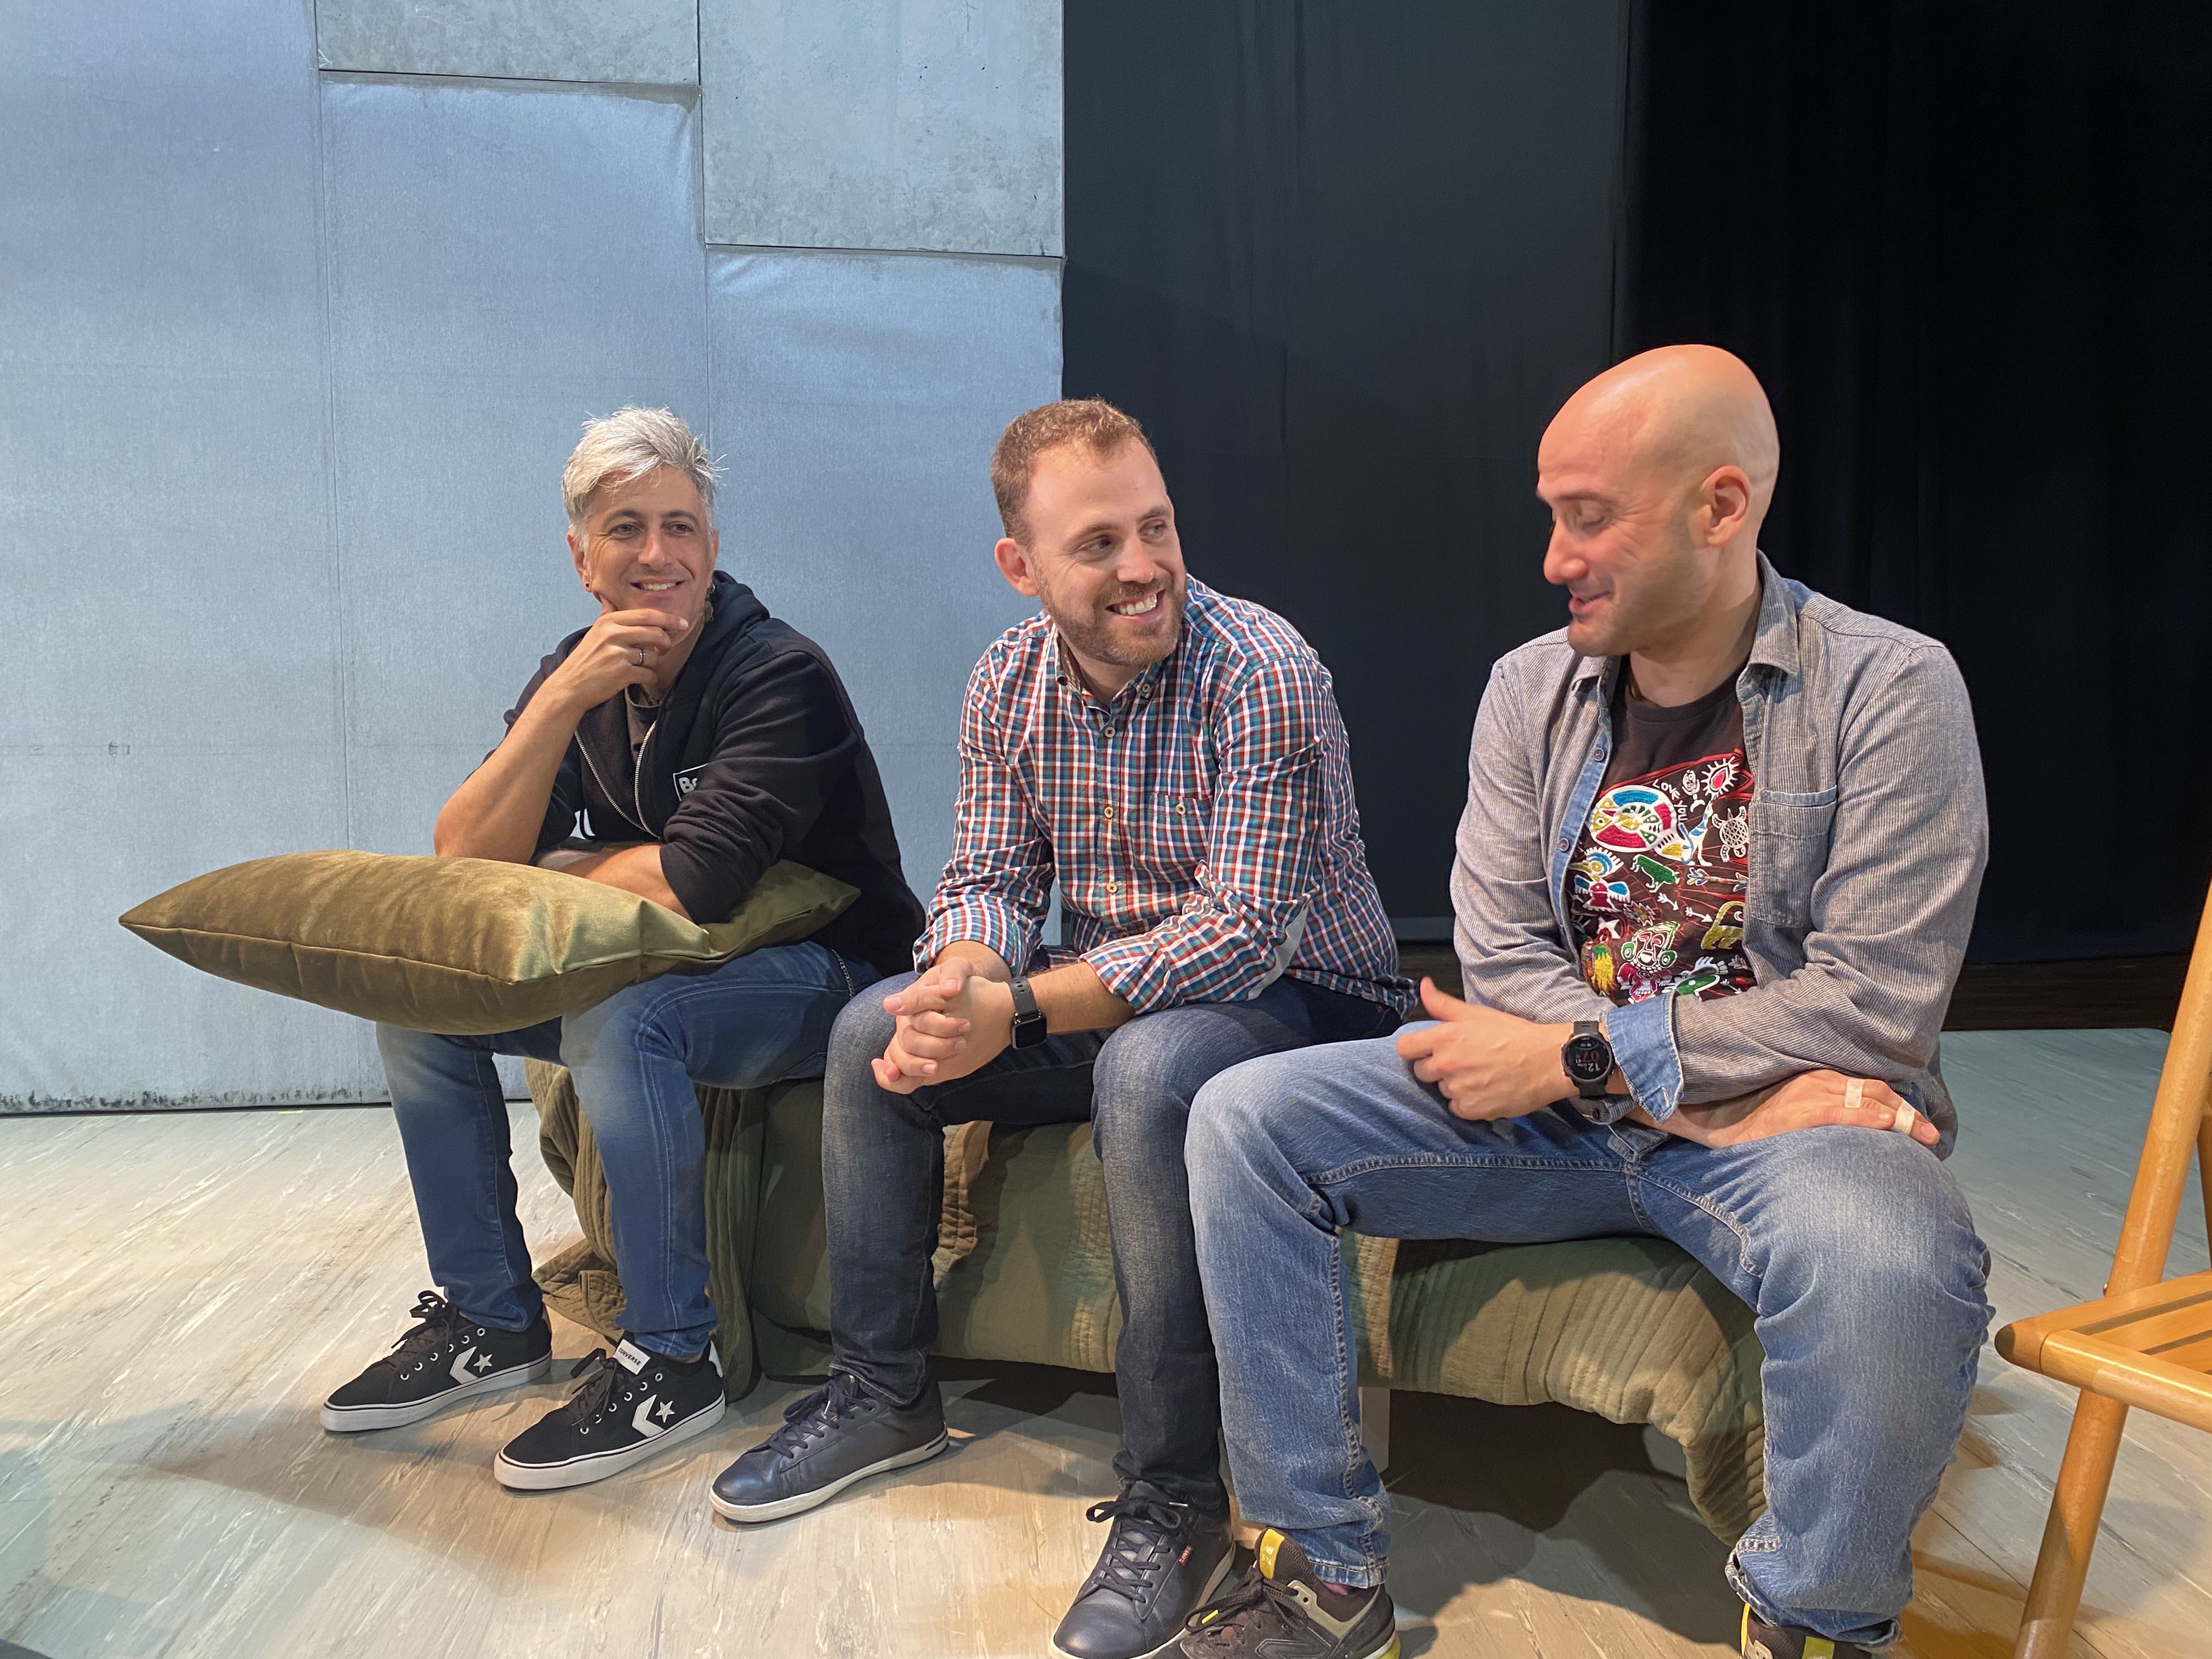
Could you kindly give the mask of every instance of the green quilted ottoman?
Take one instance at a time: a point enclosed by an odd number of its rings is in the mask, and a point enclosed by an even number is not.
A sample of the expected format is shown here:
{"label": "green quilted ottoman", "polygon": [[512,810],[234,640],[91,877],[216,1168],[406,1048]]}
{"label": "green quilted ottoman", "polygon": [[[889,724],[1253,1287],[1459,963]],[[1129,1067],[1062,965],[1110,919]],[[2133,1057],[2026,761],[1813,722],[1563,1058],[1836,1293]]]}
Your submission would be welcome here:
{"label": "green quilted ottoman", "polygon": [[[1346,1237],[1347,1285],[1361,1331],[1363,1383],[1468,1396],[1505,1406],[1559,1402],[1624,1423],[1648,1423],[1684,1448],[1691,1500],[1717,1536],[1732,1542],[1764,1508],[1760,1358],[1750,1311],[1680,1249],[1661,1240],[1625,1237],[1513,1248]],[[1103,1186],[1087,1124],[1000,1130],[978,1123],[948,1131],[938,1268],[943,1354],[980,1360],[1028,1362],[1109,1372],[1121,1319],[1112,1278]],[[757,1091],[700,1090],[708,1132],[707,1205],[711,1292],[720,1319],[719,1346],[732,1397],[748,1391],[762,1370],[784,1377],[818,1375],[827,1361],[828,1280],[822,1221],[819,1083],[793,1083]],[[618,1328],[622,1294],[611,1265],[605,1184],[565,1071],[532,1061],[529,1069],[547,1164],[574,1199],[585,1238],[538,1269],[548,1298],[565,1315],[611,1338]]]}

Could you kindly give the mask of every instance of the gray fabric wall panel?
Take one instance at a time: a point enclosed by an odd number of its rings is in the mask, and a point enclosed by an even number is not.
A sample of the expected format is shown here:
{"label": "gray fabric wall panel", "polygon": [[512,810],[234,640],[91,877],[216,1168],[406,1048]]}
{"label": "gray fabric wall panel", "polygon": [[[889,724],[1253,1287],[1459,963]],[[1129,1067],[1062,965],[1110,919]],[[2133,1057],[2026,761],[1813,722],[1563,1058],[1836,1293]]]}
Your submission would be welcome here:
{"label": "gray fabric wall panel", "polygon": [[242,857],[344,839],[316,246],[315,85],[306,8],[202,3],[190,5],[77,4],[11,27],[0,65],[0,153],[9,158],[0,237],[0,557],[21,586],[33,573],[50,658],[16,651],[0,672],[0,836],[13,871],[0,961],[0,1108],[163,1099],[309,1098],[355,1091],[371,1057],[357,1024],[208,980],[155,953],[114,925],[118,911],[186,876]]}
{"label": "gray fabric wall panel", "polygon": [[325,86],[331,271],[337,496],[346,595],[349,752],[355,845],[375,850],[426,852],[437,805],[501,734],[500,718],[545,650],[597,613],[569,564],[557,479],[583,419],[631,402],[668,405],[702,428],[708,422],[702,251],[696,234],[696,116],[686,104],[667,98],[503,84],[331,79]]}
{"label": "gray fabric wall panel", "polygon": [[[470,59],[460,22],[504,29],[498,5],[451,8],[389,50],[343,50],[381,70],[412,64],[592,79],[598,87],[317,73],[312,5],[204,0],[155,8],[95,0],[11,29],[0,93],[0,559],[13,572],[83,559],[83,579],[40,584],[57,634],[92,665],[64,672],[18,653],[0,671],[0,839],[34,878],[10,896],[0,947],[0,1109],[378,1098],[384,1088],[366,1025],[197,975],[123,933],[118,911],[211,866],[322,845],[422,852],[438,804],[501,733],[499,717],[547,647],[593,614],[567,562],[557,473],[584,418],[627,402],[666,403],[704,428],[732,471],[722,511],[726,565],[835,653],[878,750],[916,888],[930,887],[949,843],[959,691],[982,644],[1028,608],[993,570],[987,452],[1006,418],[1059,392],[1056,262],[705,249],[699,221],[702,116],[684,94],[609,89],[623,74],[671,75],[580,47],[563,59]],[[826,193],[803,144],[769,168],[810,240],[836,222],[911,241],[848,210],[890,192],[956,243],[1059,246],[1057,5],[1009,9],[963,46],[954,21],[874,10],[876,150]],[[1022,62],[1032,85],[1011,138],[956,108],[933,151],[896,94],[898,40],[981,82],[992,63]],[[369,40],[394,9],[320,0],[325,42]],[[1019,179],[978,179],[962,145],[1006,145]],[[665,10],[641,1],[606,11],[627,40]],[[792,53],[844,34],[801,19],[780,38]],[[998,52],[1024,17],[1028,53]],[[956,84],[908,95],[955,103]]]}
{"label": "gray fabric wall panel", "polygon": [[315,0],[316,43],[320,64],[336,70],[580,82],[696,84],[697,9],[692,0],[442,0],[433,5],[416,0]]}
{"label": "gray fabric wall panel", "polygon": [[1063,252],[1060,0],[975,0],[958,7],[936,0],[841,0],[830,5],[794,0],[701,0],[700,63],[708,143],[706,238],[711,243],[858,249],[904,249],[1055,256]]}
{"label": "gray fabric wall panel", "polygon": [[988,640],[1034,609],[999,577],[989,550],[1000,531],[987,475],[989,450],[1008,418],[1060,394],[1060,334],[1057,263],[819,252],[709,251],[714,440],[730,463],[722,513],[722,564],[832,654],[860,711],[890,793],[909,884],[926,898],[950,849],[957,715],[967,675]]}
{"label": "gray fabric wall panel", "polygon": [[[362,1022],[211,978],[167,957],[125,933],[113,918],[143,898],[206,870],[252,857],[343,843],[338,752],[332,745],[241,731],[191,747],[131,745],[126,754],[0,744],[0,835],[14,866],[36,878],[11,884],[6,910],[8,945],[0,957],[0,1111],[362,1100],[383,1093],[369,1030]],[[221,706],[281,722],[286,689],[247,681]]]}
{"label": "gray fabric wall panel", "polygon": [[315,359],[313,78],[305,5],[198,0],[151,8],[129,0],[82,0],[81,4],[9,7],[0,76],[0,143],[5,145],[7,211],[0,216],[0,313],[8,324],[0,348],[11,378],[27,366],[251,376],[312,372]]}

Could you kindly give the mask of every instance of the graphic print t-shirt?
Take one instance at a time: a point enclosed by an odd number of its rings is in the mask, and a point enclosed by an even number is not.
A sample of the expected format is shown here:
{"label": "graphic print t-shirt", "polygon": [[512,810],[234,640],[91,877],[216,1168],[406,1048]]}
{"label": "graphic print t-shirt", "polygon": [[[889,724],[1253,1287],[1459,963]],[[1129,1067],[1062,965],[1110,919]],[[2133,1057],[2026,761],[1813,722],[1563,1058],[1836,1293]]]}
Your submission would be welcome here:
{"label": "graphic print t-shirt", "polygon": [[1713,997],[1738,994],[1756,982],[1741,945],[1753,781],[1747,763],[1735,675],[1693,703],[1662,708],[1628,695],[1625,670],[1618,681],[1612,709],[1615,742],[1601,789],[1569,864],[1567,904],[1583,974],[1592,988],[1620,1005],[1664,994]]}

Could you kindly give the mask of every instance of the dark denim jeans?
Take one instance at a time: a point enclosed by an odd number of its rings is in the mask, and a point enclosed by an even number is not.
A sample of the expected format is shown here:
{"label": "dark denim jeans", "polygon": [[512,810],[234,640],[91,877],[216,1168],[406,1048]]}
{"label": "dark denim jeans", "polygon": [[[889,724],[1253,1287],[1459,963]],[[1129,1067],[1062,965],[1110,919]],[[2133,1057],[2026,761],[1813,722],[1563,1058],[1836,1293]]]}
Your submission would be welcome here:
{"label": "dark denim jeans", "polygon": [[1058,1035],[1032,1050],[1008,1050],[972,1076],[902,1096],[879,1088],[869,1067],[895,1030],[882,997],[911,981],[904,975],[856,999],[836,1022],[826,1075],[823,1160],[835,1366],[879,1396],[902,1406],[924,1393],[938,1328],[931,1260],[938,1238],[945,1127],[979,1120],[1018,1126],[1094,1119],[1094,1144],[1103,1164],[1123,1327],[1115,1358],[1124,1433],[1115,1469],[1123,1480],[1143,1480],[1196,1508],[1218,1514],[1227,1507],[1219,1473],[1218,1375],[1196,1264],[1182,1151],[1189,1105],[1206,1080],[1242,1060],[1305,1046],[1389,1032],[1399,1024],[1395,1010],[1284,976],[1249,1002],[1191,1005],[1140,1016],[1114,1032]]}
{"label": "dark denim jeans", "polygon": [[667,974],[627,988],[578,1013],[513,1032],[482,1036],[441,1036],[380,1024],[378,1037],[434,1283],[469,1319],[514,1331],[535,1321],[543,1305],[517,1213],[507,1108],[491,1055],[516,1054],[568,1066],[593,1134],[609,1188],[617,1271],[626,1296],[625,1325],[635,1344],[653,1352],[684,1357],[706,1346],[717,1322],[708,1297],[702,1170],[706,1146],[693,1083],[740,1088],[820,1073],[837,1012],[876,974],[812,942],[762,949],[704,974]]}
{"label": "dark denim jeans", "polygon": [[1912,1584],[1909,1539],[1960,1437],[1991,1309],[1984,1292],[1989,1261],[1957,1186],[1934,1152],[1903,1134],[1845,1126],[1802,1130],[1714,1150],[1639,1125],[1593,1125],[1566,1104],[1495,1121],[1464,1121],[1413,1075],[1390,1041],[1255,1060],[1205,1087],[1188,1125],[1195,1233],[1223,1367],[1225,1436],[1243,1519],[1294,1536],[1328,1582],[1358,1586],[1382,1581],[1389,1548],[1387,1498],[1359,1437],[1355,1355],[1339,1230],[1386,1237],[1532,1243],[1625,1234],[1673,1240],[1753,1310],[1763,1353],[1767,1510],[1737,1542],[1729,1571],[1733,1585],[1765,1620],[1877,1648],[1893,1642]]}

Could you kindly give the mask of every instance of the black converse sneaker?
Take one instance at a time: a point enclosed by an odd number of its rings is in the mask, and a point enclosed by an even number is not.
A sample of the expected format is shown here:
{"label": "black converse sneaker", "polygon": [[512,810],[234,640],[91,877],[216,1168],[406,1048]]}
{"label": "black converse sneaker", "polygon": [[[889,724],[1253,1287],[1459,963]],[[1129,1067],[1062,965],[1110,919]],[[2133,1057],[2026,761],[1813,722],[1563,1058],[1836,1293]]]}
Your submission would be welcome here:
{"label": "black converse sneaker", "polygon": [[1228,1595],[1193,1615],[1182,1638],[1182,1653],[1189,1659],[1397,1659],[1401,1650],[1390,1598],[1383,1587],[1352,1590],[1328,1584],[1317,1577],[1299,1546],[1272,1528],[1261,1533],[1254,1566]]}
{"label": "black converse sneaker", "polygon": [[1741,1650],[1747,1659],[1875,1659],[1871,1650],[1857,1644],[1831,1640],[1802,1627],[1767,1625],[1746,1604],[1741,1630]]}
{"label": "black converse sneaker", "polygon": [[679,1361],[646,1352],[624,1337],[611,1358],[599,1348],[577,1363],[571,1375],[582,1379],[568,1401],[507,1443],[495,1459],[495,1475],[501,1485],[518,1490],[549,1490],[586,1484],[608,1477],[717,1425],[726,1409],[723,1382],[712,1349],[694,1361]]}
{"label": "black converse sneaker", "polygon": [[423,1291],[410,1313],[418,1322],[398,1339],[392,1351],[330,1395],[321,1407],[320,1420],[326,1431],[349,1432],[401,1426],[422,1420],[460,1400],[545,1381],[551,1370],[550,1328],[543,1312],[531,1328],[513,1333],[473,1322],[434,1292]]}
{"label": "black converse sneaker", "polygon": [[1052,1638],[1054,1650],[1066,1659],[1146,1659],[1173,1650],[1190,1613],[1212,1596],[1231,1569],[1233,1550],[1224,1516],[1194,1514],[1187,1504],[1170,1503],[1158,1488],[1141,1481],[1129,1483],[1118,1499],[1091,1506],[1087,1518],[1113,1523],[1102,1553]]}

